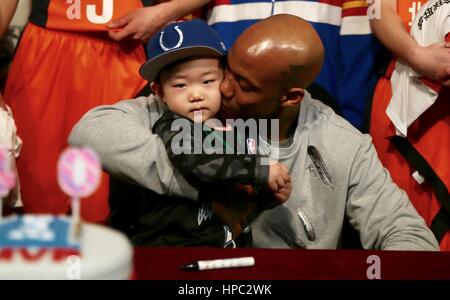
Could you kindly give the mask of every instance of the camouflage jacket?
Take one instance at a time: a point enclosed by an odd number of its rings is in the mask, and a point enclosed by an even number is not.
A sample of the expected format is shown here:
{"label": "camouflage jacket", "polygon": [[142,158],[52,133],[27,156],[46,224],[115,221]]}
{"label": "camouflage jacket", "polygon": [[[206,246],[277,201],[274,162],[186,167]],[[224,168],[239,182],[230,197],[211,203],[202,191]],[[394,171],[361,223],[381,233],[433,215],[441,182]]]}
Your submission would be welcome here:
{"label": "camouflage jacket", "polygon": [[242,130],[235,127],[231,128],[233,134],[224,134],[224,131],[217,130],[203,123],[195,123],[191,120],[167,110],[160,119],[154,124],[152,131],[160,136],[165,146],[170,161],[190,183],[198,187],[204,183],[226,181],[232,181],[243,184],[262,185],[267,185],[269,166],[261,162],[261,155],[257,154],[257,138],[252,138]]}

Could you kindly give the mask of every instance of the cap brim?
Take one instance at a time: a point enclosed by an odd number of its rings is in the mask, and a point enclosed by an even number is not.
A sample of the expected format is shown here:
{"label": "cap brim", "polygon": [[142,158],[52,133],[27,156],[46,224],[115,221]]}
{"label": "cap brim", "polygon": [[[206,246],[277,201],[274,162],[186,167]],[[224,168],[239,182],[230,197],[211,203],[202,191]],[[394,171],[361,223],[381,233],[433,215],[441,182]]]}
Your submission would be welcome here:
{"label": "cap brim", "polygon": [[148,61],[142,65],[139,71],[140,75],[144,78],[150,82],[154,81],[161,70],[168,65],[179,60],[191,57],[200,56],[211,56],[220,57],[225,55],[212,47],[200,46],[193,46],[180,49],[176,49],[162,54]]}

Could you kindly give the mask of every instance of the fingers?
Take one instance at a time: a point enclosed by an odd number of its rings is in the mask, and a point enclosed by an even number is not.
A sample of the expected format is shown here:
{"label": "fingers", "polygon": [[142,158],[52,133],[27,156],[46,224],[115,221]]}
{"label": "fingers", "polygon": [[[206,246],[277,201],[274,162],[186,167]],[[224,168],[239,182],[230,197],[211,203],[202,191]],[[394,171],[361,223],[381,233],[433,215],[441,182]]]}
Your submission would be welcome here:
{"label": "fingers", "polygon": [[139,40],[144,43],[148,41],[150,37],[150,32],[153,32],[153,28],[152,30],[146,30],[142,29],[145,27],[140,26],[138,22],[136,21],[132,21],[126,25],[123,29],[117,30],[112,30],[108,31],[109,37],[115,41],[118,42],[129,36],[134,40]]}
{"label": "fingers", "polygon": [[140,42],[144,44],[147,43],[149,41],[150,37],[149,35],[144,35],[140,40],[142,41]]}
{"label": "fingers", "polygon": [[281,175],[283,179],[285,182],[285,183],[290,182],[291,182],[291,177],[287,172],[285,173],[284,173]]}
{"label": "fingers", "polygon": [[445,77],[448,79],[450,79],[450,66],[448,66],[445,70]]}
{"label": "fingers", "polygon": [[133,36],[132,39],[137,40],[141,40],[143,38],[144,34],[145,33],[140,32],[136,32]]}
{"label": "fingers", "polygon": [[142,43],[146,43],[150,38],[150,35],[146,32],[137,32],[137,33],[133,35],[132,39],[136,40],[140,40]]}
{"label": "fingers", "polygon": [[448,79],[441,82],[441,83],[443,86],[450,87],[450,78]]}
{"label": "fingers", "polygon": [[275,192],[276,190],[277,192],[279,188],[277,182],[275,181],[269,181],[268,185],[270,189],[271,190]]}
{"label": "fingers", "polygon": [[291,181],[291,178],[289,174],[289,170],[288,170],[287,166],[281,163],[279,164],[280,168],[280,172],[279,176],[281,177],[284,182],[284,184],[283,185]]}
{"label": "fingers", "polygon": [[281,187],[278,191],[277,190],[274,194],[276,201],[279,204],[281,204],[285,202],[289,199],[292,189],[292,185],[289,181],[285,186]]}
{"label": "fingers", "polygon": [[284,164],[276,162],[272,162],[270,163],[274,163],[270,165],[269,172],[269,176],[268,185],[270,189],[274,192],[275,192],[286,184],[286,183],[291,181],[291,177],[289,175],[288,169]]}
{"label": "fingers", "polygon": [[288,174],[284,174],[275,179],[277,183],[279,189],[283,187],[289,183],[291,182],[291,178]]}
{"label": "fingers", "polygon": [[288,200],[290,196],[292,190],[292,186],[291,177],[287,174],[286,177],[282,176],[279,176],[275,181],[276,188],[272,188],[273,194],[278,204],[281,204]]}
{"label": "fingers", "polygon": [[448,86],[446,87],[450,86],[450,65],[445,68],[444,73],[443,79],[441,83],[443,84],[441,85]]}
{"label": "fingers", "polygon": [[439,72],[437,76],[437,80],[444,86],[450,86],[450,66],[446,67],[444,67],[444,69]]}
{"label": "fingers", "polygon": [[119,31],[108,31],[108,34],[110,38],[117,42],[121,41],[123,39],[128,36],[132,33],[128,26],[123,29]]}
{"label": "fingers", "polygon": [[134,12],[131,12],[107,24],[107,28],[110,29],[116,29],[124,26],[130,22],[133,18],[134,16]]}
{"label": "fingers", "polygon": [[275,179],[275,180],[278,186],[278,188],[281,188],[285,186],[286,184],[286,182],[282,176],[280,176]]}
{"label": "fingers", "polygon": [[274,180],[269,182],[269,187],[273,192],[277,192],[278,191],[284,187],[289,184],[291,184],[291,178],[288,174],[287,177],[280,176],[278,177]]}
{"label": "fingers", "polygon": [[110,38],[117,42],[118,42],[129,36],[134,40],[138,40],[144,43],[148,41],[150,37],[150,35],[144,31],[144,32],[140,31],[136,31],[132,26],[129,25],[123,29],[119,31],[109,31],[108,33]]}
{"label": "fingers", "polygon": [[107,24],[107,28],[112,29],[108,31],[109,37],[115,41],[118,42],[130,35],[134,33],[137,34],[137,29],[135,24],[136,22],[137,11],[133,11],[118,19],[111,22]]}

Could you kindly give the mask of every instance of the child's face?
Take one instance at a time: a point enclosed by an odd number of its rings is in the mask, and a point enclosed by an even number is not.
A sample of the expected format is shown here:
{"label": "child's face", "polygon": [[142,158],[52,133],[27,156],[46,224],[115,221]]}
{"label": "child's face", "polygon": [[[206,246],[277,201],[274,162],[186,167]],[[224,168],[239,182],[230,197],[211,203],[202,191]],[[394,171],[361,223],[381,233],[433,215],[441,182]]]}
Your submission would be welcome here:
{"label": "child's face", "polygon": [[[194,112],[197,118],[201,117],[201,122],[203,122],[215,116],[220,107],[221,101],[220,85],[223,79],[223,71],[218,58],[197,58],[176,65],[168,70],[163,70],[160,77],[163,92],[162,99],[171,111],[187,118],[194,120]],[[195,121],[200,121],[198,118]]]}

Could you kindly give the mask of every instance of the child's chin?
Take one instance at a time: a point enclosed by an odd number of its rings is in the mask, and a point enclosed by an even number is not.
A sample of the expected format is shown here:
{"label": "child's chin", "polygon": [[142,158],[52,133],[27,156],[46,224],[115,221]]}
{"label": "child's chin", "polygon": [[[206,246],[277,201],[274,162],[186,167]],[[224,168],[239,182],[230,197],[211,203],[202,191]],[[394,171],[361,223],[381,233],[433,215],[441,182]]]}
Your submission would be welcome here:
{"label": "child's chin", "polygon": [[205,110],[200,111],[196,111],[195,114],[192,115],[191,119],[195,122],[201,123],[204,122],[209,119],[209,113]]}

